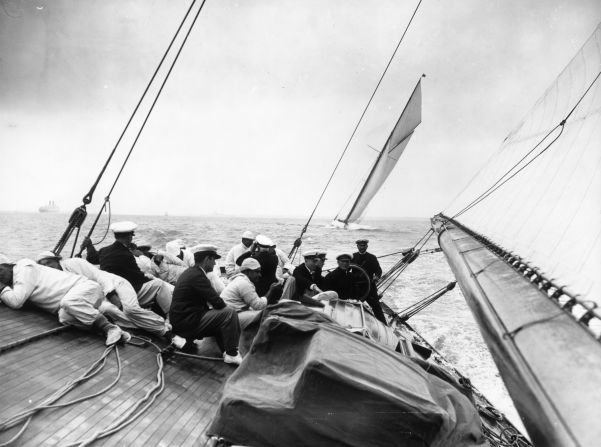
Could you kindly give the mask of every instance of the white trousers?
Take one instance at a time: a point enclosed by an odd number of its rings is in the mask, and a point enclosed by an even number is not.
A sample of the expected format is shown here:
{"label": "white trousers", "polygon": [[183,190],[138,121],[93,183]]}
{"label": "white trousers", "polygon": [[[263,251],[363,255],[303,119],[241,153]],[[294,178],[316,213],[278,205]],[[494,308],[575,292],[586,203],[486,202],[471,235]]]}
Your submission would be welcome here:
{"label": "white trousers", "polygon": [[174,286],[160,279],[156,278],[143,284],[136,296],[141,307],[149,307],[156,302],[165,314],[168,314],[171,304]]}
{"label": "white trousers", "polygon": [[101,286],[95,282],[90,280],[84,280],[72,287],[61,300],[58,315],[60,323],[80,327],[91,327],[99,314],[98,309],[104,298],[103,292]]}

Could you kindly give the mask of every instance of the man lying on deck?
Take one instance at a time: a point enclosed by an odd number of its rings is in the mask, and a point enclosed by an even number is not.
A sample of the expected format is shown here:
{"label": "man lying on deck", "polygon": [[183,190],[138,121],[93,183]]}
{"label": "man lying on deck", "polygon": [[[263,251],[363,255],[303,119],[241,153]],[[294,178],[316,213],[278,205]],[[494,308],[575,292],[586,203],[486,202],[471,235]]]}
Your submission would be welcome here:
{"label": "man lying on deck", "polygon": [[161,336],[169,335],[172,327],[162,317],[148,309],[143,309],[140,305],[135,291],[129,282],[120,276],[101,270],[87,261],[80,258],[73,258],[63,259],[50,251],[39,253],[37,260],[38,264],[79,275],[100,284],[104,295],[113,306],[100,305],[100,311],[112,318],[115,322],[124,326],[133,326]]}
{"label": "man lying on deck", "polygon": [[126,341],[130,339],[130,334],[122,330],[117,325],[111,324],[103,314],[99,312],[98,308],[104,299],[101,286],[95,282],[78,275],[57,270],[37,264],[33,261],[28,259],[23,259],[14,264],[0,264],[0,300],[9,307],[19,309],[27,302],[45,311],[57,315],[60,323],[88,329],[95,328],[100,329],[106,336],[106,346],[112,345],[122,339]]}
{"label": "man lying on deck", "polygon": [[211,272],[220,256],[217,252],[217,247],[210,245],[198,245],[194,254],[195,264],[182,273],[175,286],[170,314],[170,318],[174,333],[187,339],[187,346],[192,345],[195,339],[211,336],[215,336],[218,344],[223,351],[223,358],[225,363],[239,365],[242,359],[238,351],[238,346],[240,334],[240,325],[236,311],[226,305],[212,286],[205,272]]}
{"label": "man lying on deck", "polygon": [[260,297],[256,291],[255,284],[261,279],[261,266],[257,260],[252,258],[247,258],[242,263],[240,267],[240,272],[232,276],[229,283],[220,295],[227,305],[237,311],[241,328],[244,329],[253,319],[257,314],[269,304],[275,304],[281,294],[281,285],[277,283],[272,283],[264,297]]}
{"label": "man lying on deck", "polygon": [[136,227],[134,222],[117,222],[111,225],[111,229],[114,233],[115,242],[97,251],[88,237],[85,238],[81,248],[87,249],[87,260],[93,264],[100,264],[100,269],[117,275],[129,281],[136,292],[139,304],[143,307],[149,307],[156,303],[165,316],[169,313],[173,289],[172,285],[157,278],[153,279],[147,278],[137,265],[135,257],[130,249]]}

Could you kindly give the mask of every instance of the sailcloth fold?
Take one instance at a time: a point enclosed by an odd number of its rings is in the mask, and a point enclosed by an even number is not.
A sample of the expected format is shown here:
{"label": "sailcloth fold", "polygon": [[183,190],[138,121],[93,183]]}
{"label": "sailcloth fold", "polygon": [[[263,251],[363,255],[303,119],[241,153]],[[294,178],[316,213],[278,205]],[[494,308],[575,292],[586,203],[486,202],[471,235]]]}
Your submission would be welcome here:
{"label": "sailcloth fold", "polygon": [[392,171],[406,147],[415,129],[421,122],[421,78],[417,84],[399,119],[387,140],[374,165],[365,183],[348,214],[344,219],[345,224],[357,221],[363,216],[370,202],[379,190]]}

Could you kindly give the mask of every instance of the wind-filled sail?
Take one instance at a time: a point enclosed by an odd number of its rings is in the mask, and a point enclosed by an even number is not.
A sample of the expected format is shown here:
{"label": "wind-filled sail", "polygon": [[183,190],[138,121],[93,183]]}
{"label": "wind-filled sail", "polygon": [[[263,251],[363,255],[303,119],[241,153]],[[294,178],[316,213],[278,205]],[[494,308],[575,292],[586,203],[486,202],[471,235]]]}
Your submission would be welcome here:
{"label": "wind-filled sail", "polygon": [[421,122],[421,78],[415,88],[407,104],[378,157],[363,187],[348,214],[343,220],[345,224],[357,221],[361,218],[370,202],[381,187],[392,171],[407,145],[415,129]]}
{"label": "wind-filled sail", "polygon": [[[506,250],[518,255],[530,264],[539,268],[542,274],[585,300],[589,299],[601,304],[601,277],[599,273],[601,265],[601,78],[601,24],[589,39],[522,121],[506,138],[497,152],[445,214],[451,217],[458,213],[456,220],[472,230],[485,236]],[[463,208],[501,179],[504,184],[470,209],[461,213]],[[567,117],[563,131],[560,124]],[[540,156],[533,158],[548,146]]]}

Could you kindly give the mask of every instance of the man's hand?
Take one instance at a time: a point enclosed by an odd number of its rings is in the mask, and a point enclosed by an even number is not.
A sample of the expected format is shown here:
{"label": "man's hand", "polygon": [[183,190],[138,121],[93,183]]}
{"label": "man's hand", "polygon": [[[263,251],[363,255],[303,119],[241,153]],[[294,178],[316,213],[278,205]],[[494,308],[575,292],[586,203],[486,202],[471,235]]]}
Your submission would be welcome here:
{"label": "man's hand", "polygon": [[300,247],[302,243],[302,239],[301,238],[297,238],[294,242],[293,246],[296,248]]}
{"label": "man's hand", "polygon": [[90,248],[88,247],[93,247],[93,245],[91,239],[87,236],[86,235],[83,239],[80,247],[82,251],[83,250]]}

